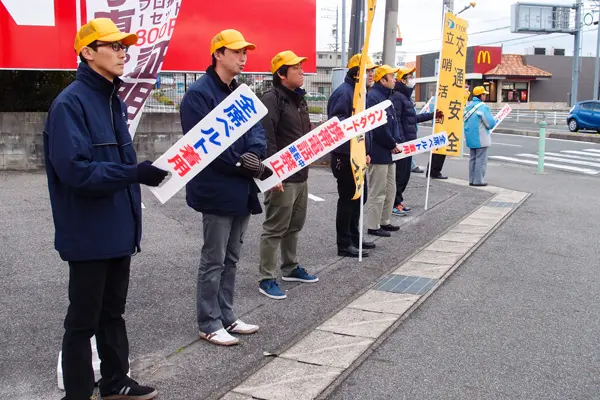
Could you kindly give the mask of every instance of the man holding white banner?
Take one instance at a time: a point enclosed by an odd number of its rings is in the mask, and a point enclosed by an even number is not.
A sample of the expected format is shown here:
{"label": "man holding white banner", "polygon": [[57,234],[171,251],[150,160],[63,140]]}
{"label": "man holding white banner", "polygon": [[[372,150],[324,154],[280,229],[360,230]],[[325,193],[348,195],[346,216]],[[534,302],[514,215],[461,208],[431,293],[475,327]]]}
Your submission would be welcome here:
{"label": "man holding white banner", "polygon": [[[282,280],[287,281],[309,283],[317,282],[319,278],[310,274],[298,263],[297,256],[298,236],[303,227],[306,218],[308,197],[308,187],[307,183],[309,168],[304,168],[265,193],[264,202],[267,211],[260,243],[260,277],[259,292],[272,299],[285,299],[286,295],[279,287],[277,280],[277,250],[281,247],[282,269]],[[272,60],[271,69],[274,87],[263,95],[262,101],[268,110],[268,115],[263,121],[267,139],[267,156],[271,156],[286,148],[311,131],[307,102],[304,98],[306,92],[301,88],[304,83],[304,73],[301,65],[308,58],[298,56],[290,50],[278,53]],[[305,147],[298,151],[305,152]]]}
{"label": "man holding white banner", "polygon": [[491,144],[491,132],[497,123],[485,101],[489,93],[483,86],[478,86],[473,89],[473,99],[466,107],[464,116],[466,145],[470,148],[469,179],[470,186],[487,186],[485,179],[488,157],[488,149]]}
{"label": "man holding white banner", "polygon": [[[373,236],[390,237],[390,232],[400,230],[399,226],[393,225],[390,222],[396,189],[395,174],[395,165],[391,156],[400,152],[398,145],[400,140],[395,109],[392,106],[386,109],[387,117],[387,123],[371,132],[372,138],[372,148],[370,153],[371,163],[368,167],[368,179],[370,192],[366,207],[368,233]],[[390,98],[396,82],[395,75],[399,69],[384,65],[376,68],[374,77],[375,83],[367,98],[367,108],[383,102]]]}
{"label": "man holding white banner", "polygon": [[127,50],[139,39],[135,34],[121,32],[110,19],[97,18],[82,26],[75,39],[74,48],[81,61],[74,81],[55,99],[49,111],[44,132],[44,150],[49,192],[55,226],[55,247],[63,260],[69,263],[69,306],[64,324],[65,330],[62,347],[62,367],[67,400],[90,399],[95,384],[90,338],[95,334],[101,365],[100,395],[105,399],[121,398],[125,392],[129,399],[152,399],[158,394],[153,388],[142,386],[127,376],[129,369],[129,348],[125,322],[123,318],[129,285],[131,256],[140,250],[142,220],[140,183],[157,187],[168,174],[147,161],[137,164],[136,155],[127,126],[126,106],[116,93],[121,85]]}
{"label": "man holding white banner", "polygon": [[[197,283],[197,320],[201,338],[215,344],[227,346],[238,344],[239,340],[230,334],[251,334],[258,331],[259,326],[247,324],[237,319],[233,310],[233,305],[236,271],[244,236],[251,214],[257,214],[262,212],[253,178],[265,179],[273,173],[260,160],[266,153],[266,142],[264,130],[260,123],[253,126],[249,131],[236,141],[203,170],[186,184],[186,199],[189,206],[203,215],[203,241]],[[220,32],[212,39],[210,51],[212,64],[201,78],[193,84],[183,98],[180,113],[183,131],[187,133],[233,92],[238,85],[234,78],[242,72],[247,60],[247,51],[255,49],[254,45],[246,41],[240,32],[231,29]],[[241,125],[245,119],[244,108],[250,105],[235,102],[227,111],[230,121],[236,121]],[[212,130],[203,132],[207,141],[218,141],[218,134]],[[224,128],[226,133],[235,128],[226,123]]]}

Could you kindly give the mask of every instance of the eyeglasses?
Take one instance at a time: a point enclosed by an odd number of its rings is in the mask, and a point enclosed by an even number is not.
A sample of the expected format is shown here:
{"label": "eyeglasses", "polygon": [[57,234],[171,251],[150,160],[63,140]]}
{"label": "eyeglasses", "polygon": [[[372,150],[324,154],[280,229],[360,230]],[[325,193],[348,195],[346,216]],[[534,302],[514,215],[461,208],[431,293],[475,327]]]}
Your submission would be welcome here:
{"label": "eyeglasses", "polygon": [[108,46],[112,48],[113,51],[118,52],[123,49],[125,53],[127,53],[130,46],[127,46],[121,43],[115,42],[111,42],[113,43],[102,43],[96,44],[96,47]]}

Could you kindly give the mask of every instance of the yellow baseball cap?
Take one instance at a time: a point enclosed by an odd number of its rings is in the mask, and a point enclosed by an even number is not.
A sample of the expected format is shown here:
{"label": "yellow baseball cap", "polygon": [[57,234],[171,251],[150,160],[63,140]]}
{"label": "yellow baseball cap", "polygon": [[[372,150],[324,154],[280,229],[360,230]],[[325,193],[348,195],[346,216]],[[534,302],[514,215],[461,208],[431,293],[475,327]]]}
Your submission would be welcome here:
{"label": "yellow baseball cap", "polygon": [[482,94],[489,94],[489,92],[482,86],[478,86],[473,89],[473,94],[474,96],[478,96]]}
{"label": "yellow baseball cap", "polygon": [[[361,54],[359,53],[360,54],[355,54],[348,62],[347,68],[350,69],[354,67],[358,67],[360,64],[361,58]],[[377,67],[377,65],[373,63],[371,58],[367,55],[366,58],[366,69],[368,70],[373,69]]]}
{"label": "yellow baseball cap", "polygon": [[77,33],[74,44],[75,53],[80,54],[81,50],[96,40],[109,43],[121,41],[124,45],[131,46],[136,44],[138,40],[137,34],[121,32],[112,20],[108,18],[97,18],[90,21],[81,27]]}
{"label": "yellow baseball cap", "polygon": [[238,50],[246,48],[253,50],[257,47],[254,44],[247,42],[239,31],[232,29],[228,29],[220,32],[214,36],[211,42],[211,47],[210,54],[212,55],[220,48],[225,47],[232,50]]}
{"label": "yellow baseball cap", "polygon": [[302,62],[304,62],[309,59],[306,57],[300,57],[291,51],[287,50],[279,53],[272,59],[271,66],[271,73],[275,73],[280,68],[285,65],[289,66],[296,65]]}
{"label": "yellow baseball cap", "polygon": [[398,72],[398,68],[392,68],[391,66],[387,65],[383,65],[376,68],[374,75],[374,81],[377,82],[382,79],[385,75]]}
{"label": "yellow baseball cap", "polygon": [[397,74],[397,80],[401,80],[404,76],[414,73],[416,70],[415,66],[414,68],[400,67]]}

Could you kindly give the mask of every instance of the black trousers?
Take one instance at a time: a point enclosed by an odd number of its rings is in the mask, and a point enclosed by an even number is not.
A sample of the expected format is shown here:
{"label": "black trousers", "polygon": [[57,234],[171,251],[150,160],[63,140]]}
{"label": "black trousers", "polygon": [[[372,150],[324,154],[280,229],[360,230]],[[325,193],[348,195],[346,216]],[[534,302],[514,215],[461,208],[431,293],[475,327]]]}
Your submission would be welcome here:
{"label": "black trousers", "polygon": [[126,376],[129,369],[128,359],[129,349],[125,323],[123,317],[128,289],[130,269],[130,256],[116,259],[80,262],[69,262],[69,305],[64,324],[65,330],[62,346],[62,364],[66,397],[70,400],[88,400],[92,394],[95,385],[90,340],[92,336],[96,335],[97,348],[101,364],[100,392],[105,393],[114,390]]}
{"label": "black trousers", "polygon": [[412,156],[406,158],[395,161],[396,169],[396,195],[394,205],[394,207],[398,207],[404,201],[403,194],[407,186],[410,179],[412,167],[411,169]]}
{"label": "black trousers", "polygon": [[433,176],[437,176],[441,175],[441,173],[444,163],[446,156],[447,155],[443,155],[434,153],[432,156],[431,171],[431,175]]}
{"label": "black trousers", "polygon": [[[337,181],[337,188],[339,196],[337,204],[336,223],[336,239],[338,248],[344,249],[352,245],[359,247],[360,199],[352,200],[356,190],[356,187],[349,156],[335,154],[331,154],[331,167],[333,174]],[[366,202],[367,198],[367,182],[365,178],[363,201]]]}

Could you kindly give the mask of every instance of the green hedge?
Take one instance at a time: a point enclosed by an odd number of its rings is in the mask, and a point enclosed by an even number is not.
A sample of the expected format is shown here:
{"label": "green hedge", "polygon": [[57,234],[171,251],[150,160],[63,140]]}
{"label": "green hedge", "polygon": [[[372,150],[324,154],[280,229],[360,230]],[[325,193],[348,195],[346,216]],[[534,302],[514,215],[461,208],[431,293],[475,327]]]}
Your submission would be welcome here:
{"label": "green hedge", "polygon": [[74,80],[75,76],[75,71],[24,71],[0,70],[0,112],[47,112],[52,102],[60,92]]}

